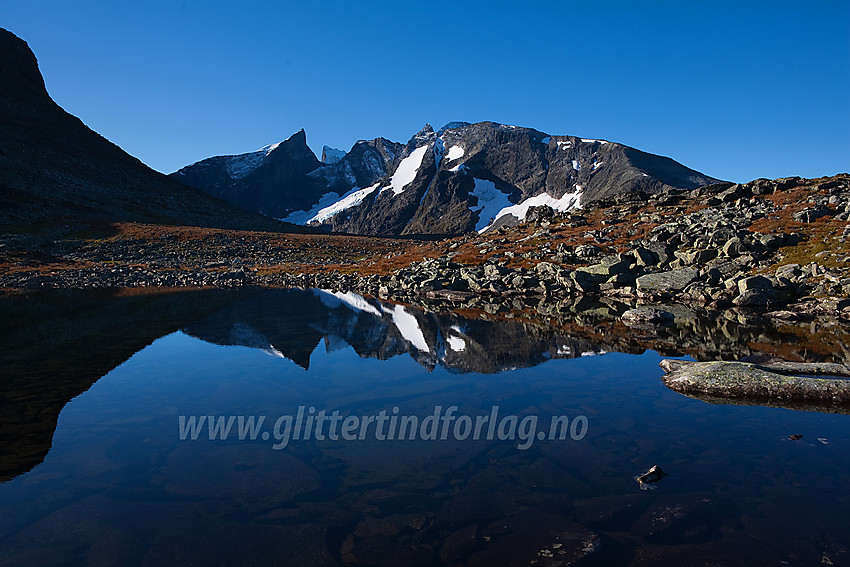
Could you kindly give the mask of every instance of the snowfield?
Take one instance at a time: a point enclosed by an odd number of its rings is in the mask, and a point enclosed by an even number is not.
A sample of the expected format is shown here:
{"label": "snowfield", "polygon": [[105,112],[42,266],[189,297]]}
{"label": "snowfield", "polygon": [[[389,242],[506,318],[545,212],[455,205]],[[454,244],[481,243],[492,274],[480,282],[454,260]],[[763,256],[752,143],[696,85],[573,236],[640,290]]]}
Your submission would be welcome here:
{"label": "snowfield", "polygon": [[[535,206],[547,205],[556,210],[561,211],[566,211],[574,209],[581,208],[580,199],[583,191],[581,186],[575,185],[575,193],[565,193],[560,199],[556,199],[545,192],[533,197],[529,198],[518,204],[505,207],[498,211],[493,217],[494,222],[503,216],[509,214],[520,220],[524,220],[529,208]],[[490,222],[480,228],[476,225],[476,230],[480,233],[484,231],[493,222]]]}
{"label": "snowfield", "polygon": [[355,187],[334,203],[319,210],[313,217],[308,219],[305,223],[318,222],[320,223],[342,212],[347,209],[357,206],[367,197],[377,189],[379,184],[376,184],[366,188],[360,189]]}
{"label": "snowfield", "polygon": [[448,152],[446,156],[447,162],[453,161],[462,157],[465,153],[463,148],[456,145],[449,148]]}
{"label": "snowfield", "polygon": [[408,156],[401,161],[395,173],[390,180],[390,184],[386,187],[382,188],[380,192],[391,189],[395,195],[401,194],[405,189],[415,178],[418,172],[420,166],[429,146],[425,145],[417,148]]}
{"label": "snowfield", "polygon": [[485,180],[474,178],[475,186],[471,194],[478,198],[478,204],[469,207],[471,211],[480,213],[474,230],[481,232],[500,216],[500,211],[504,210],[512,205],[508,195],[497,189],[492,181]]}

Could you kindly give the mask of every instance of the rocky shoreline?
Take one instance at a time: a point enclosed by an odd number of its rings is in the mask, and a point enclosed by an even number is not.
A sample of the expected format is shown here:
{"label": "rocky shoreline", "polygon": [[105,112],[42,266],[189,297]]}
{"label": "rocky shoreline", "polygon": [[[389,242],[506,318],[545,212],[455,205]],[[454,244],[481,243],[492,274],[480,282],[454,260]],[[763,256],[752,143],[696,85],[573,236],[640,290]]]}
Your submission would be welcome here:
{"label": "rocky shoreline", "polygon": [[[387,299],[406,300],[419,297],[460,302],[476,297],[494,299],[518,297],[544,298],[607,297],[644,303],[671,301],[702,304],[717,309],[736,307],[783,318],[829,315],[846,320],[850,315],[850,176],[837,176],[824,181],[799,179],[757,180],[743,185],[717,184],[690,191],[658,195],[625,195],[577,213],[559,213],[545,206],[532,209],[523,224],[482,235],[473,234],[418,246],[421,258],[394,270],[363,270],[358,257],[345,266],[307,259],[280,269],[269,269],[290,259],[287,250],[267,248],[261,243],[220,233],[204,253],[198,255],[192,246],[163,237],[155,242],[140,239],[115,239],[72,243],[57,241],[44,253],[72,264],[51,270],[26,266],[0,274],[0,287],[8,289],[136,287],[156,286],[233,287],[252,286],[318,288],[361,293]],[[371,258],[392,257],[386,247]],[[369,250],[357,252],[366,260]],[[4,242],[2,251],[13,247]]]}
{"label": "rocky shoreline", "polygon": [[[718,184],[691,191],[654,195],[629,195],[564,214],[545,207],[532,208],[523,224],[480,233],[429,241],[325,235],[290,235],[168,227],[130,226],[106,237],[59,238],[34,247],[24,235],[5,235],[0,243],[0,258],[8,269],[0,270],[0,287],[10,292],[56,288],[317,288],[343,293],[350,292],[438,311],[469,312],[478,317],[569,325],[571,317],[592,325],[602,335],[676,356],[676,348],[666,348],[692,339],[666,340],[671,334],[684,333],[675,303],[692,313],[714,313],[718,320],[747,322],[745,326],[789,334],[786,339],[772,338],[766,352],[799,360],[848,362],[845,338],[850,325],[850,175],[816,180],[791,179],[758,180],[742,185]],[[740,371],[739,365],[712,368],[725,379],[671,388],[713,403],[756,403],[835,412],[835,400],[811,396],[812,380],[796,381],[762,369]],[[737,359],[759,351],[748,346],[766,341],[753,336],[744,348],[697,349],[705,359]],[[802,326],[810,326],[802,352],[794,344]],[[828,354],[807,350],[817,341],[832,344]],[[846,389],[850,381],[832,380],[828,389]]]}

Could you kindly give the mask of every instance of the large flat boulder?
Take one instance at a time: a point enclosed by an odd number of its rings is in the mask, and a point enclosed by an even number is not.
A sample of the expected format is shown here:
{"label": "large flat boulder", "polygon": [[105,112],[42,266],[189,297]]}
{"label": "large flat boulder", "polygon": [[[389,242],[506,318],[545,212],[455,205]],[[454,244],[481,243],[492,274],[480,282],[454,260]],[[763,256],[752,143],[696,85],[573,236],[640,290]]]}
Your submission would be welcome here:
{"label": "large flat boulder", "polygon": [[660,364],[666,373],[662,379],[668,388],[687,395],[704,396],[719,399],[737,399],[773,402],[809,404],[819,406],[850,406],[850,380],[825,376],[803,376],[784,374],[790,367],[802,374],[823,369],[819,364],[806,365],[798,363],[789,367],[773,369],[769,367],[746,362],[699,362],[665,359]]}
{"label": "large flat boulder", "polygon": [[691,268],[679,268],[663,272],[646,274],[637,278],[637,288],[642,291],[651,293],[664,292],[679,292],[698,277],[698,270]]}

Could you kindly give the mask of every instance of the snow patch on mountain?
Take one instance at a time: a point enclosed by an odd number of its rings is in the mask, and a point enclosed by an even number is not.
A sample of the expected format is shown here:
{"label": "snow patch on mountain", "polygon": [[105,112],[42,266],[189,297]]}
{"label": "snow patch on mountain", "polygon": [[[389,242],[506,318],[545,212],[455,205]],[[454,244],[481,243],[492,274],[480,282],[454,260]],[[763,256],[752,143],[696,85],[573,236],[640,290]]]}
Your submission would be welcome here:
{"label": "snow patch on mountain", "polygon": [[311,218],[306,221],[307,223],[316,222],[320,223],[342,212],[347,209],[357,206],[367,197],[376,190],[378,189],[379,183],[362,189],[355,187],[346,193],[337,201],[332,204],[321,209]]}
{"label": "snow patch on mountain", "polygon": [[475,228],[479,233],[483,230],[497,218],[501,211],[509,208],[512,204],[508,195],[496,188],[495,184],[491,181],[474,178],[475,186],[471,194],[478,198],[478,204],[469,207],[471,211],[480,213]]}
{"label": "snow patch on mountain", "polygon": [[581,139],[582,142],[587,143],[593,143],[608,144],[609,142],[604,140],[590,139]]}
{"label": "snow patch on mountain", "polygon": [[559,149],[567,149],[571,148],[571,142],[569,141],[557,141],[558,150]]}
{"label": "snow patch on mountain", "polygon": [[323,209],[331,205],[341,198],[336,192],[330,192],[321,196],[316,204],[309,210],[304,210],[294,211],[285,217],[278,219],[287,222],[300,225],[306,225]]}
{"label": "snow patch on mountain", "polygon": [[227,174],[234,180],[238,180],[243,178],[258,168],[266,157],[279,146],[283,142],[277,142],[263,147],[256,151],[243,154],[224,156],[224,167]]}
{"label": "snow patch on mountain", "polygon": [[265,157],[266,156],[267,156],[278,147],[279,147],[282,142],[279,142],[271,144],[265,146],[258,151],[259,152],[263,152]]}
{"label": "snow patch on mountain", "polygon": [[446,156],[447,162],[450,162],[460,158],[464,155],[465,151],[461,146],[455,145],[448,149]]}
{"label": "snow patch on mountain", "polygon": [[575,171],[579,171],[580,169],[580,165],[578,161],[576,160],[572,160],[572,167]]}
{"label": "snow patch on mountain", "polygon": [[[565,193],[559,200],[544,192],[538,195],[527,199],[518,204],[505,207],[497,212],[493,217],[493,221],[497,220],[505,215],[512,215],[520,220],[524,220],[529,208],[535,206],[547,205],[556,210],[561,211],[568,211],[574,209],[581,208],[580,200],[583,191],[581,186],[576,185],[574,193]],[[476,224],[476,230],[480,233],[484,231],[491,223],[486,223],[488,224],[480,228]]]}
{"label": "snow patch on mountain", "polygon": [[388,186],[381,189],[382,192],[391,189],[395,195],[401,194],[405,189],[415,178],[421,165],[429,146],[425,145],[417,148],[408,156],[401,161],[394,174],[391,178]]}

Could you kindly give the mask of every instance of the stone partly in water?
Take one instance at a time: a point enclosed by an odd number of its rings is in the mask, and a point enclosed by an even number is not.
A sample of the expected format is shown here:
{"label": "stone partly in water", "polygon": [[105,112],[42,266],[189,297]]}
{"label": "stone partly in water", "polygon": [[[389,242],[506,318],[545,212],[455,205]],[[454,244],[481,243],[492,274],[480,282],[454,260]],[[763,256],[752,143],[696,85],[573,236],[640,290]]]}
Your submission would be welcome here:
{"label": "stone partly in water", "polygon": [[[660,364],[666,373],[662,380],[668,388],[687,395],[708,396],[713,399],[739,399],[787,404],[793,408],[795,403],[821,406],[827,410],[835,407],[850,409],[850,380],[833,378],[786,375],[769,367],[745,362],[699,362],[665,359]],[[798,364],[793,368],[805,374],[808,365]],[[817,370],[817,364],[811,370]]]}
{"label": "stone partly in water", "polygon": [[635,478],[640,485],[642,489],[645,489],[647,485],[660,481],[666,474],[659,465],[654,465],[645,473]]}

